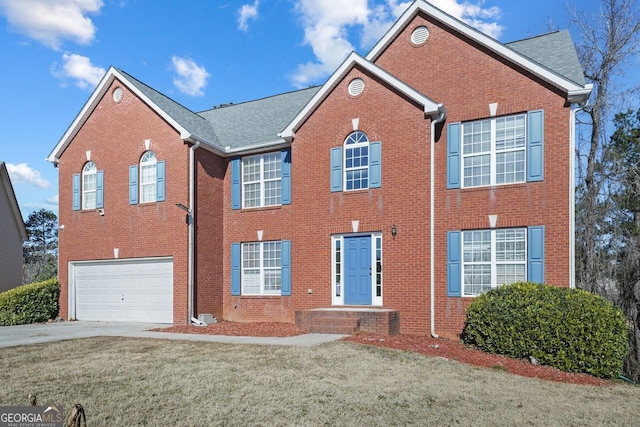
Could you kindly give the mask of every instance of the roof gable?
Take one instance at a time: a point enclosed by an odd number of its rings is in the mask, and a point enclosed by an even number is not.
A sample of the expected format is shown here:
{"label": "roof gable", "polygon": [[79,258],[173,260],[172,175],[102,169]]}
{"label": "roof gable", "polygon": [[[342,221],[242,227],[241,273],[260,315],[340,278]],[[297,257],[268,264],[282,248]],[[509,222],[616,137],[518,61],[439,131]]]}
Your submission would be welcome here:
{"label": "roof gable", "polygon": [[116,79],[133,92],[144,102],[171,125],[180,135],[183,140],[202,141],[216,151],[221,149],[212,126],[207,120],[153,89],[119,69],[110,67],[103,77],[90,97],[50,154],[46,160],[57,164],[59,158],[97,106],[106,93],[112,82]]}
{"label": "roof gable", "polygon": [[[584,78],[576,77],[575,63],[569,66],[570,70],[565,66],[559,67],[564,55],[576,54],[572,42],[567,43],[566,35],[560,37],[550,46],[559,49],[557,53],[559,60],[545,60],[541,61],[538,53],[542,43],[536,42],[506,45],[481,32],[423,0],[417,0],[412,3],[366,56],[367,60],[375,63],[382,53],[389,47],[399,34],[413,19],[418,13],[424,13],[437,20],[448,27],[478,43],[497,55],[525,69],[563,91],[569,102],[581,102],[587,99],[591,92],[591,85],[584,85]],[[564,75],[565,71],[570,75]]]}
{"label": "roof gable", "polygon": [[437,117],[444,111],[442,106],[398,79],[386,71],[354,52],[352,52],[308,103],[296,116],[280,135],[283,139],[291,140],[295,136],[295,132],[346,75],[352,69],[357,65],[384,81],[413,101],[422,106],[426,117],[427,116]]}
{"label": "roof gable", "polygon": [[[8,173],[5,162],[0,161],[0,182],[9,200],[11,206],[11,210],[13,214],[13,218],[15,222],[22,240],[25,241],[29,238],[26,229],[12,185]],[[7,218],[2,218],[3,221],[10,220]]]}

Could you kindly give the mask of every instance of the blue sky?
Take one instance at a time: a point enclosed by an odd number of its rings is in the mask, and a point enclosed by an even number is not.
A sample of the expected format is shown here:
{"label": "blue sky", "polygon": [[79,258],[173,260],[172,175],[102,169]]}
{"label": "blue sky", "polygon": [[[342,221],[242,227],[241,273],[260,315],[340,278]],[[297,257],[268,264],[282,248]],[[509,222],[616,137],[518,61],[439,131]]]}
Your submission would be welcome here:
{"label": "blue sky", "polygon": [[[104,73],[112,64],[194,111],[201,111],[223,103],[246,101],[323,83],[349,52],[354,50],[364,55],[410,2],[397,0],[81,0],[0,0],[0,50],[5,58],[0,66],[0,160],[6,163],[24,219],[32,212],[44,208],[58,212],[58,170],[44,160],[79,112]],[[558,0],[539,0],[533,8],[531,2],[507,0],[431,0],[433,4],[503,42],[508,42],[548,32],[548,23],[558,28],[569,28],[566,3]],[[596,11],[599,1],[583,0],[576,7],[589,13]]]}

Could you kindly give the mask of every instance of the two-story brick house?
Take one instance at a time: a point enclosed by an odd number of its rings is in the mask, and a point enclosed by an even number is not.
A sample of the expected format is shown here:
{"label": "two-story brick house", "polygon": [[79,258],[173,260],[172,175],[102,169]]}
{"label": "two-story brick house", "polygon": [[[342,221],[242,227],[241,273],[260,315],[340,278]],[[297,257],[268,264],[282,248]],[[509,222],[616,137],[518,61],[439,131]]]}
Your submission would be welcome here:
{"label": "two-story brick house", "polygon": [[61,316],[97,320],[144,320],[184,324],[207,312],[224,320],[297,322],[303,329],[320,330],[338,314],[348,317],[365,330],[455,336],[462,328],[466,307],[475,295],[506,282],[529,280],[564,286],[573,285],[573,105],[583,103],[590,95],[568,32],[562,31],[505,45],[420,0],[405,12],[365,58],[352,53],[322,86],[194,113],[122,71],[111,67],[49,157],[60,173],[60,251]]}

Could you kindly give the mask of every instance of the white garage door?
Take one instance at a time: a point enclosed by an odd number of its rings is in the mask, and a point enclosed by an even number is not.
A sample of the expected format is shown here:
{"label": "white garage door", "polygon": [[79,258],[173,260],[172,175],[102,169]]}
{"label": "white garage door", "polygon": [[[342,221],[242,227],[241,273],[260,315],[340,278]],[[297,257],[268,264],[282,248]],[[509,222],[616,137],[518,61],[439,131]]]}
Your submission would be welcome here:
{"label": "white garage door", "polygon": [[79,320],[104,321],[121,321],[167,323],[173,323],[173,260],[166,259],[129,259],[94,262],[72,263],[71,272],[73,279],[75,302],[75,318]]}

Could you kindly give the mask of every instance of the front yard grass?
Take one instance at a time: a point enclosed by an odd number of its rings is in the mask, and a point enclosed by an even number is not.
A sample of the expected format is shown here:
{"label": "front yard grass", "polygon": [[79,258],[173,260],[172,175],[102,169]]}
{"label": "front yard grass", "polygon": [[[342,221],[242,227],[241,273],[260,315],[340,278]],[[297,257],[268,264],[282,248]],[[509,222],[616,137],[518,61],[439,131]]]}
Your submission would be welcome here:
{"label": "front yard grass", "polygon": [[493,369],[476,368],[453,361],[406,352],[338,342],[311,348],[263,346],[108,337],[86,339],[0,349],[0,406],[28,405],[27,394],[37,394],[39,405],[60,404],[67,417],[72,404],[79,403],[85,408],[88,426],[264,426],[285,425],[308,426],[503,425],[637,425],[637,404],[640,400],[640,388],[622,384],[609,387],[580,386],[519,377]]}

